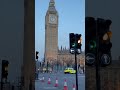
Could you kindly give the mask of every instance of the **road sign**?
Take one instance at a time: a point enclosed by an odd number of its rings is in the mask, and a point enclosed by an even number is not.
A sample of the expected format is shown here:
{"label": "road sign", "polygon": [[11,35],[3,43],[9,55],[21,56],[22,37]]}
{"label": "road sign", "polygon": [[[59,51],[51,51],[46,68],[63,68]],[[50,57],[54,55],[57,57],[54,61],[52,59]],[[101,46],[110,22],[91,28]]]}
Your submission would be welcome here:
{"label": "road sign", "polygon": [[86,56],[86,62],[89,64],[93,64],[95,61],[95,55],[91,53],[87,53]]}
{"label": "road sign", "polygon": [[103,54],[101,57],[101,59],[102,63],[107,65],[110,64],[110,60],[111,62],[110,57],[108,54]]}

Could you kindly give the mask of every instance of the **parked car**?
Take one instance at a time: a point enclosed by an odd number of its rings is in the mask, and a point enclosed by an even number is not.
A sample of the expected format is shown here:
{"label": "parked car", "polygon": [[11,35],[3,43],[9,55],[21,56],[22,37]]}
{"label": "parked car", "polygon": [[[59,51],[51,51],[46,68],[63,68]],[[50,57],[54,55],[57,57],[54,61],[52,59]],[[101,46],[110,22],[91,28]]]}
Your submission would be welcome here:
{"label": "parked car", "polygon": [[47,71],[47,69],[45,68],[43,68],[43,73]]}
{"label": "parked car", "polygon": [[50,68],[43,68],[43,73],[48,72],[52,73],[52,68],[48,67]]}
{"label": "parked car", "polygon": [[76,72],[77,71],[72,68],[65,68],[64,73],[65,74],[75,74]]}

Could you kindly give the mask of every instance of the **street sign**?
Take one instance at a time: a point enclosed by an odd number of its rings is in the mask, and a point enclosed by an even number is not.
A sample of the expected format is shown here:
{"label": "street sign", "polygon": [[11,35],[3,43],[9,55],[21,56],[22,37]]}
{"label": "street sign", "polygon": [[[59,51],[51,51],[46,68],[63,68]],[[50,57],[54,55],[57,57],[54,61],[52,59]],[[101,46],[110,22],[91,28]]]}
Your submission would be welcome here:
{"label": "street sign", "polygon": [[91,53],[87,53],[86,56],[86,62],[89,64],[93,64],[95,61],[95,55]]}
{"label": "street sign", "polygon": [[110,60],[111,62],[110,57],[108,54],[103,54],[101,57],[101,59],[102,63],[107,65],[110,64]]}

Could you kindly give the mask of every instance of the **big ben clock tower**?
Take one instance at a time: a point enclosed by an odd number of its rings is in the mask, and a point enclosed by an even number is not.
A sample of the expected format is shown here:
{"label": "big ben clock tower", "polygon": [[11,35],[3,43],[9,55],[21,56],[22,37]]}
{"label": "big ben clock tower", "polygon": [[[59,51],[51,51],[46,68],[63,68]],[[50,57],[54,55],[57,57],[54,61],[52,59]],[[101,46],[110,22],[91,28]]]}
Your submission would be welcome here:
{"label": "big ben clock tower", "polygon": [[45,62],[48,62],[46,61],[51,62],[53,60],[57,60],[58,48],[58,14],[55,8],[55,4],[54,0],[50,0],[49,5],[45,18]]}

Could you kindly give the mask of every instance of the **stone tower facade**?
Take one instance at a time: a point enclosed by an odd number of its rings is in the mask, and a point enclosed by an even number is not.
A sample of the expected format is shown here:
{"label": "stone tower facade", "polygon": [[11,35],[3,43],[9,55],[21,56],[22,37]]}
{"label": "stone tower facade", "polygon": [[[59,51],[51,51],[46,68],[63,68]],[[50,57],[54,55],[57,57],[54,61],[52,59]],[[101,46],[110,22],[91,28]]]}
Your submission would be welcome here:
{"label": "stone tower facade", "polygon": [[45,62],[49,61],[50,59],[55,60],[57,60],[58,46],[58,14],[55,7],[55,3],[54,0],[50,0],[49,5],[45,18]]}

